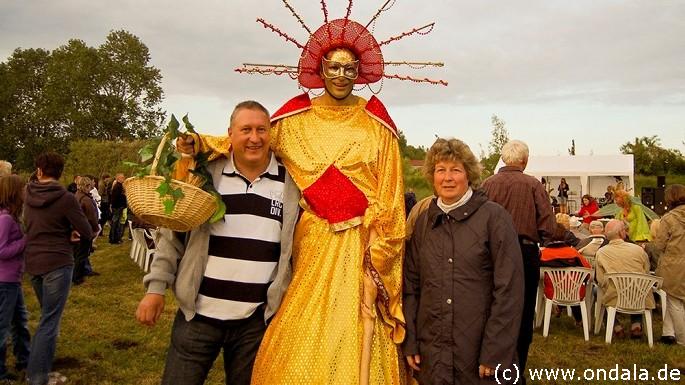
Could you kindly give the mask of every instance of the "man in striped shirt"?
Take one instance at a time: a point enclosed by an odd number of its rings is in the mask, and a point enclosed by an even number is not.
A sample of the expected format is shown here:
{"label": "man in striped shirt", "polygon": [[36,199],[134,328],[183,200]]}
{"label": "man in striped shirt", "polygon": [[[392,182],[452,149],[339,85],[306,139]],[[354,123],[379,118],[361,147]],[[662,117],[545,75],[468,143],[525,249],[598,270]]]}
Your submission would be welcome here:
{"label": "man in striped shirt", "polygon": [[155,325],[163,309],[165,288],[173,287],[180,308],[175,319],[162,384],[203,384],[219,352],[223,349],[226,384],[249,384],[254,360],[268,320],[276,311],[291,277],[290,261],[293,231],[298,212],[299,192],[282,164],[269,149],[269,112],[257,102],[247,101],[237,105],[232,115],[228,133],[232,143],[230,156],[221,158],[210,164],[213,181],[227,208],[224,220],[211,225],[206,224],[186,235],[185,245],[171,230],[162,229],[151,271],[144,279],[148,289],[135,314],[140,323]]}

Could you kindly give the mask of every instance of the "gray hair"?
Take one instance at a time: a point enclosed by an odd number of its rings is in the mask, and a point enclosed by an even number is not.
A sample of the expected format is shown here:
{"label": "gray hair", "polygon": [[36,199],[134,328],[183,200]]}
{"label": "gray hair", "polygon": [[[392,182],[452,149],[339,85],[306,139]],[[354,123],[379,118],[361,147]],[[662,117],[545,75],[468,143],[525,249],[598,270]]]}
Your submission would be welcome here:
{"label": "gray hair", "polygon": [[608,240],[622,239],[620,232],[627,229],[624,222],[620,220],[614,219],[607,223],[606,228],[605,234]]}
{"label": "gray hair", "polygon": [[502,148],[501,152],[501,156],[504,163],[508,165],[514,165],[523,164],[527,162],[529,155],[529,150],[527,145],[523,141],[517,140],[511,140],[505,144]]}
{"label": "gray hair", "polygon": [[594,220],[590,222],[589,227],[590,228],[599,228],[604,229],[604,226],[602,222],[598,220]]}

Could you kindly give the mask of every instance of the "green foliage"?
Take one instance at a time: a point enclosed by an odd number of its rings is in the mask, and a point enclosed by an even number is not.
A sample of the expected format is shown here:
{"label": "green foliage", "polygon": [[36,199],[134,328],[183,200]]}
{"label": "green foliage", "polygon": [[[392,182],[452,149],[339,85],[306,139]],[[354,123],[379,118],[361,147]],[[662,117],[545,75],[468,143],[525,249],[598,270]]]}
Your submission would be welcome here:
{"label": "green foliage", "polygon": [[20,170],[31,170],[35,155],[50,149],[66,155],[70,143],[81,139],[96,138],[103,140],[126,140],[151,137],[159,134],[158,126],[164,115],[158,105],[162,101],[161,76],[160,71],[149,64],[150,56],[147,47],[135,36],[125,31],[111,31],[104,44],[96,48],[87,46],[82,40],[74,39],[50,52],[42,49],[16,49],[6,62],[0,63],[0,131],[4,132],[0,139],[0,152]]}
{"label": "green foliage", "polygon": [[633,154],[634,160],[634,170],[636,174],[653,175],[680,174],[685,174],[685,158],[679,150],[662,148],[659,137],[655,135],[650,137],[635,138],[633,142],[627,142],[620,147],[620,151],[624,154]]}
{"label": "green foliage", "polygon": [[492,115],[491,120],[493,128],[491,132],[492,136],[488,146],[488,153],[481,151],[480,158],[480,162],[483,168],[483,179],[493,174],[500,158],[501,150],[504,145],[509,141],[509,134],[505,125],[505,121],[501,120],[497,115]]}
{"label": "green foliage", "polygon": [[[172,214],[178,201],[184,197],[181,187],[174,188],[172,182],[172,176],[177,161],[181,159],[181,156],[172,143],[180,136],[185,134],[179,131],[180,124],[174,115],[172,114],[163,137],[153,139],[138,152],[142,163],[126,163],[133,167],[136,176],[141,177],[148,175],[155,175],[165,177],[163,181],[156,190],[159,195],[167,215]],[[209,158],[209,152],[198,154],[195,158],[195,167],[191,172],[195,179],[191,184],[210,193],[216,198],[218,206],[214,214],[210,219],[210,224],[224,217],[226,206],[214,186],[212,175],[208,172]],[[194,127],[186,115],[182,119],[187,130],[194,133]],[[157,156],[157,162],[155,165],[155,156]],[[158,149],[161,144],[161,150]]]}
{"label": "green foliage", "polygon": [[140,150],[145,147],[149,140],[109,140],[83,139],[74,141],[69,144],[69,152],[66,158],[65,168],[63,176],[64,181],[71,181],[74,175],[79,175],[90,174],[98,177],[105,172],[113,175],[120,172],[130,176],[134,170],[132,166],[136,166],[137,155]]}
{"label": "green foliage", "polygon": [[400,153],[402,157],[407,159],[414,160],[424,160],[427,152],[427,150],[425,147],[421,146],[416,147],[408,144],[406,138],[403,133],[399,130],[399,136],[398,140],[400,149]]}
{"label": "green foliage", "polygon": [[408,159],[404,158],[403,161],[403,172],[405,188],[407,190],[413,190],[418,200],[433,194],[433,188],[427,180],[420,169],[418,170],[413,168],[409,163]]}

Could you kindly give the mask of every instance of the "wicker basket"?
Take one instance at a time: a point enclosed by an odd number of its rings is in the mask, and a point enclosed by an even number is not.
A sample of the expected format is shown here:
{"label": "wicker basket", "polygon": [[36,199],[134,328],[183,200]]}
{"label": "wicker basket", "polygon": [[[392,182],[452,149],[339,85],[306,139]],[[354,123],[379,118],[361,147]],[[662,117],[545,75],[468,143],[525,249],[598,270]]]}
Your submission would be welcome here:
{"label": "wicker basket", "polygon": [[169,138],[166,134],[162,139],[155,155],[151,169],[151,175],[143,177],[132,177],[125,180],[124,185],[129,206],[137,217],[145,221],[160,227],[168,228],[175,231],[186,232],[201,225],[211,217],[217,208],[215,197],[211,194],[195,186],[175,180],[171,182],[173,188],[181,188],[185,195],[176,202],[174,210],[170,215],[166,214],[162,200],[156,190],[166,178],[155,175],[155,170],[164,145]]}

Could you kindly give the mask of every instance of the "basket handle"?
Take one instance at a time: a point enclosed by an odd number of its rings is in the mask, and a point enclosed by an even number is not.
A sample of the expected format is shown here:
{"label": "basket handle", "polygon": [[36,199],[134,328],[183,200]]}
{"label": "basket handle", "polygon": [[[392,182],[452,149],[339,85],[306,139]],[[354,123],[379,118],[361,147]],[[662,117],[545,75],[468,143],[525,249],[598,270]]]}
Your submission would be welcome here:
{"label": "basket handle", "polygon": [[169,134],[165,133],[161,139],[156,152],[152,165],[151,164],[150,176],[156,176],[156,170],[158,162],[164,147],[166,143],[169,139]]}

